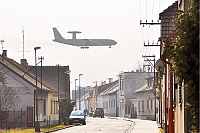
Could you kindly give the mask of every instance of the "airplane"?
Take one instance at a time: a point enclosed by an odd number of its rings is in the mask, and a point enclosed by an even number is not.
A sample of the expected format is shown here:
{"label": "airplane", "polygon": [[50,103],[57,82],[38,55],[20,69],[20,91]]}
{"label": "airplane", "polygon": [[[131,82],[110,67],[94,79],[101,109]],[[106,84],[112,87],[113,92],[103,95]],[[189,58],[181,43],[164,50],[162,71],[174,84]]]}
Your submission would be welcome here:
{"label": "airplane", "polygon": [[81,33],[80,31],[71,31],[67,32],[72,34],[72,39],[66,39],[62,37],[62,36],[57,29],[58,28],[53,28],[54,35],[55,39],[52,41],[56,42],[70,45],[75,46],[77,46],[81,48],[82,49],[88,49],[90,45],[91,46],[109,46],[110,49],[112,45],[116,45],[117,43],[116,41],[109,39],[76,39],[76,34]]}

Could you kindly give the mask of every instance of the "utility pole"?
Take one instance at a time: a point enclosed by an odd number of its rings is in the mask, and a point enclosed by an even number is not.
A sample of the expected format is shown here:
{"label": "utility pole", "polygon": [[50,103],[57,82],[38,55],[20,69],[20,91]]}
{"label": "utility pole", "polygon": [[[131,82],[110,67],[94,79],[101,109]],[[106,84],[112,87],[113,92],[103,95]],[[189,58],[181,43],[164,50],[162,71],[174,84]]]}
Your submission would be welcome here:
{"label": "utility pole", "polygon": [[[156,120],[156,93],[155,80],[156,80],[155,75],[155,55],[149,56],[144,55],[146,56],[144,56],[142,55],[143,58],[147,58],[143,60],[146,61],[148,61],[150,63],[154,70],[154,76],[153,89],[154,94],[155,98],[154,105],[155,103],[155,122]],[[148,58],[153,58],[153,60],[149,60]],[[150,62],[153,61],[153,64]]]}
{"label": "utility pole", "polygon": [[42,97],[42,60],[44,60],[44,57],[41,56],[41,57],[37,59],[40,59],[41,67],[41,100],[43,100]]}
{"label": "utility pole", "polygon": [[60,98],[60,85],[59,87],[60,78],[59,80],[60,74],[59,76],[60,70],[60,65],[58,63],[58,104],[59,108],[58,112],[59,110],[58,114],[59,120],[59,125],[61,122],[61,110],[60,103],[61,105]]}
{"label": "utility pole", "polygon": [[[154,22],[153,20],[150,22],[147,21],[147,20],[144,22],[143,23],[141,19],[140,21],[140,25],[143,25],[144,28],[144,25],[161,25],[161,23],[158,19],[157,22]],[[154,46],[159,46],[160,47],[160,51],[161,51],[161,47],[160,46],[162,45],[158,44],[158,42],[155,44],[153,40],[151,45],[149,41],[148,42],[146,45],[144,41],[144,45],[145,47]]]}

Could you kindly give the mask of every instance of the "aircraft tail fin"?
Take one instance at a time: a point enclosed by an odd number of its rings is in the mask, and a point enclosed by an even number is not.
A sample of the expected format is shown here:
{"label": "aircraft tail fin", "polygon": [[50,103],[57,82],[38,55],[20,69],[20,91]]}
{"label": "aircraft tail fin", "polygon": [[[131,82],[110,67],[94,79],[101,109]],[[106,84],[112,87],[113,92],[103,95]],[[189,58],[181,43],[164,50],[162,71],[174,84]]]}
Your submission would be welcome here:
{"label": "aircraft tail fin", "polygon": [[53,28],[54,35],[55,39],[52,41],[58,42],[62,42],[64,39],[57,29],[55,28]]}

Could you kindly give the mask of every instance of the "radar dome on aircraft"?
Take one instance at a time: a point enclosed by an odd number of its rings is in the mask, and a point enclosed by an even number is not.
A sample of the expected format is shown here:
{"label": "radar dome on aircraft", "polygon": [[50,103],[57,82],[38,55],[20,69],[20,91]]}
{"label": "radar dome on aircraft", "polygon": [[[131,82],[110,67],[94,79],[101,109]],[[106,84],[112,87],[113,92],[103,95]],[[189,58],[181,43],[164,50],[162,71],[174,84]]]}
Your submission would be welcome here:
{"label": "radar dome on aircraft", "polygon": [[66,39],[62,37],[62,36],[56,28],[53,28],[53,31],[55,39],[53,41],[60,43],[66,44],[74,46],[77,46],[83,49],[88,49],[90,45],[91,46],[109,46],[110,49],[112,45],[116,45],[117,43],[117,42],[111,39],[76,39],[76,34],[81,33],[80,31],[71,31],[67,32],[72,34],[72,39]]}
{"label": "radar dome on aircraft", "polygon": [[72,39],[76,39],[76,34],[81,33],[80,31],[69,31],[66,33],[71,33],[72,35]]}

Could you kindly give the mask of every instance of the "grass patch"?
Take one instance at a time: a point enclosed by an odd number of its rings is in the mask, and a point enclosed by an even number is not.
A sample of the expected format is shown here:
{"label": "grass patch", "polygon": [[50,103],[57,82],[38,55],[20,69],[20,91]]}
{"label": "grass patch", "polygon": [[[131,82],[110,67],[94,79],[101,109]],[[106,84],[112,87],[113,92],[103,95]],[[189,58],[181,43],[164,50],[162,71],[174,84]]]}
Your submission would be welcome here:
{"label": "grass patch", "polygon": [[162,129],[160,129],[159,133],[164,133],[164,130]]}
{"label": "grass patch", "polygon": [[[0,130],[0,133],[35,133],[35,128],[15,128],[17,129],[6,130],[8,131],[4,130]],[[44,132],[48,131],[62,128],[66,127],[66,125],[62,124],[61,125],[47,126],[42,127],[40,128],[40,132]]]}

